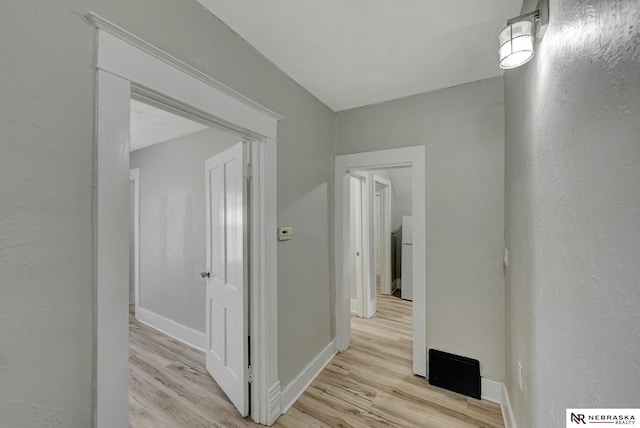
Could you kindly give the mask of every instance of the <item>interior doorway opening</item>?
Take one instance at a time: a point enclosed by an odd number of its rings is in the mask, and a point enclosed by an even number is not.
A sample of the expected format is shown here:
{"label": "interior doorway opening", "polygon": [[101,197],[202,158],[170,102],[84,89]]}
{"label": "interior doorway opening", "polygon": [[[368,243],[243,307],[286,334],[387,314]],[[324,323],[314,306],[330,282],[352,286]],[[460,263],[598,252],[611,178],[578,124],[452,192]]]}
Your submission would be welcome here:
{"label": "interior doorway opening", "polygon": [[[130,223],[129,398],[129,423],[130,427],[145,426],[171,420],[176,424],[198,425],[198,420],[186,414],[176,421],[174,414],[149,397],[172,397],[176,409],[196,404],[199,413],[220,424],[220,407],[236,408],[237,413],[227,410],[230,415],[247,416],[250,406],[249,386],[243,366],[251,366],[248,348],[248,315],[249,284],[245,274],[248,269],[247,251],[250,240],[250,228],[248,224],[249,182],[246,172],[250,142],[242,142],[244,137],[183,113],[171,112],[132,97],[130,132]],[[219,259],[224,253],[232,256],[234,266],[217,266]],[[234,302],[218,298],[225,288],[235,290]],[[203,402],[199,397],[215,395],[216,401]],[[230,314],[236,323],[224,322],[224,313]],[[187,384],[192,385],[190,398],[182,389]],[[179,372],[171,371],[172,364],[184,369]],[[210,331],[224,325],[228,331]],[[173,379],[170,384],[162,379]],[[228,258],[219,260],[223,265]],[[139,180],[144,170],[144,180]]]}
{"label": "interior doorway opening", "polygon": [[[356,293],[356,297],[363,296],[363,309],[361,313],[365,316],[372,314],[369,303],[391,295],[393,281],[390,277],[385,290],[390,294],[382,294],[382,277],[379,295],[376,280],[382,269],[376,270],[376,254],[375,223],[380,221],[375,216],[375,201],[376,189],[381,190],[383,185],[376,186],[373,173],[378,170],[379,182],[382,171],[391,169],[404,170],[410,183],[410,191],[407,197],[410,202],[410,212],[398,214],[399,219],[409,213],[412,219],[411,232],[412,242],[405,242],[411,251],[406,251],[411,262],[405,269],[410,273],[412,288],[411,292],[412,306],[410,314],[412,367],[413,374],[427,377],[426,328],[426,273],[425,164],[425,155],[424,146],[399,149],[361,153],[336,157],[335,181],[336,191],[336,323],[338,350],[344,353],[349,347],[351,342],[352,304],[352,280],[358,275],[353,275],[353,269],[359,266],[353,262],[354,248],[351,240],[358,235],[351,230],[357,223],[354,219],[358,203],[367,207],[364,211],[370,213],[368,221],[365,216],[361,223],[369,230],[362,240],[364,281],[368,286],[364,286],[362,293]],[[364,197],[358,195],[362,190],[353,179],[354,175],[369,183]],[[390,233],[388,247],[390,254],[392,237]],[[352,200],[352,189],[355,196]],[[400,261],[402,252],[400,247]],[[397,284],[401,290],[401,284]]]}
{"label": "interior doorway opening", "polygon": [[411,167],[399,166],[400,167],[350,171],[349,176],[350,201],[348,205],[350,229],[349,248],[345,255],[344,264],[349,268],[349,286],[351,290],[351,313],[363,318],[371,318],[376,313],[378,295],[395,295],[408,301],[412,301],[412,222],[411,209],[412,205]]}
{"label": "interior doorway opening", "polygon": [[[247,375],[252,374],[251,395],[251,417],[257,423],[272,424],[281,414],[278,366],[277,326],[276,177],[276,152],[277,122],[283,118],[99,16],[91,13],[86,17],[96,30],[96,81],[94,207],[94,285],[95,289],[94,318],[95,339],[94,346],[94,420],[97,428],[128,425],[128,303],[130,299],[128,286],[129,230],[129,160],[130,102],[132,95],[171,111],[180,112],[245,136],[250,141],[251,171],[251,203],[249,207],[252,239],[248,246],[251,302],[251,337],[244,343],[251,346],[252,367],[243,367]],[[144,291],[138,299],[145,303]]]}
{"label": "interior doorway opening", "polygon": [[[351,336],[354,341],[363,341],[365,336],[372,340],[377,340],[380,348],[395,347],[398,354],[405,354],[398,361],[399,365],[412,358],[412,324],[413,314],[411,290],[411,273],[413,260],[411,220],[412,194],[410,165],[388,168],[351,170],[349,174],[349,221],[350,227],[349,248],[343,260],[349,271],[349,286],[351,290]],[[392,331],[404,340],[387,342],[381,338]]]}

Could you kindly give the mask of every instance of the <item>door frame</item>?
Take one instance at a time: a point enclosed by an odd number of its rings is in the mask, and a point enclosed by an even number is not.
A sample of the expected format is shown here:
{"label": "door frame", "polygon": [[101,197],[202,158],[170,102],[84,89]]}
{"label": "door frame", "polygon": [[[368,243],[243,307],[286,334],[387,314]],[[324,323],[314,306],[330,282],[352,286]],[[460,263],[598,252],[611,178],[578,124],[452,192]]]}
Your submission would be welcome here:
{"label": "door frame", "polygon": [[134,219],[133,236],[129,237],[134,240],[133,250],[134,252],[134,301],[135,313],[138,314],[140,295],[140,214],[140,168],[130,169],[129,179],[134,185]]}
{"label": "door frame", "polygon": [[250,340],[253,374],[251,389],[251,417],[255,422],[270,425],[281,415],[278,364],[277,312],[276,155],[277,124],[282,117],[94,13],[89,13],[85,19],[95,30],[96,105],[94,135],[93,211],[94,215],[94,322],[93,425],[98,428],[128,426],[128,287],[114,285],[128,283],[129,106],[132,95],[187,116],[228,129],[251,141],[252,175],[250,214],[251,239],[250,248]]}
{"label": "door frame", "polygon": [[426,167],[425,146],[416,146],[403,148],[336,156],[334,181],[335,189],[335,281],[336,285],[335,294],[336,337],[338,351],[343,352],[349,348],[351,336],[350,301],[349,272],[348,263],[345,268],[344,257],[348,250],[350,233],[349,212],[350,189],[348,178],[352,171],[381,169],[395,167],[408,166],[412,168],[412,214],[414,218],[414,260],[413,267],[414,289],[413,314],[413,373],[427,378],[427,371],[426,276],[426,216],[425,211],[426,189]]}
{"label": "door frame", "polygon": [[[381,197],[381,211],[383,215],[381,235],[381,241],[380,245],[382,249],[382,256],[381,293],[391,295],[391,250],[390,246],[391,224],[391,182],[384,178],[373,174],[373,195],[375,196],[377,183],[382,186]],[[377,254],[374,246],[374,261]],[[373,209],[375,210],[375,200]]]}
{"label": "door frame", "polygon": [[[369,197],[368,193],[369,187],[369,176],[368,172],[352,171],[349,176],[349,187],[351,184],[351,180],[356,179],[360,188],[360,219],[356,217],[356,221],[360,226],[360,250],[361,270],[360,274],[361,282],[356,284],[355,312],[358,317],[365,318],[369,318],[368,314],[369,310],[369,296],[368,289],[370,286],[370,259],[369,244],[370,240],[368,234],[370,222],[368,216]],[[346,254],[351,254],[356,250],[351,247],[349,238],[349,247]],[[350,209],[351,201],[348,208],[350,221],[352,213]],[[350,301],[350,308],[353,308],[353,301]],[[352,231],[349,227],[349,233]]]}

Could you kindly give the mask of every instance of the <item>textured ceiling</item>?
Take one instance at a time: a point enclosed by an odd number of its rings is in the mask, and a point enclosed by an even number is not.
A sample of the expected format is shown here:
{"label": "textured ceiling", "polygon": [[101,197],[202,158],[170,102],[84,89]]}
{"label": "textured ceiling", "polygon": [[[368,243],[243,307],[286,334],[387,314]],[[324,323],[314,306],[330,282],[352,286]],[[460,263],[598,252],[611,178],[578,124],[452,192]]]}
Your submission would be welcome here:
{"label": "textured ceiling", "polygon": [[134,151],[146,147],[173,139],[199,131],[207,128],[207,126],[143,103],[135,100],[131,100],[130,146],[130,151]]}
{"label": "textured ceiling", "polygon": [[523,0],[247,0],[197,0],[287,74],[335,111],[366,105],[500,75],[497,57],[497,38],[507,19],[519,14]]}

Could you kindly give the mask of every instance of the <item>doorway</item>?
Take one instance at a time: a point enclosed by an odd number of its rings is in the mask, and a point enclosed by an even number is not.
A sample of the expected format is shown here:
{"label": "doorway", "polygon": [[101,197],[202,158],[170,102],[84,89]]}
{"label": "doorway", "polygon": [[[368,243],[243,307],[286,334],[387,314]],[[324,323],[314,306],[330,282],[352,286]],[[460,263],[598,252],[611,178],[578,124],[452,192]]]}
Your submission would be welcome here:
{"label": "doorway", "polygon": [[377,311],[377,295],[382,293],[387,295],[391,294],[392,269],[392,204],[393,190],[388,171],[384,170],[363,171],[359,170],[350,172],[350,200],[349,204],[350,234],[350,246],[347,253],[350,273],[349,284],[351,291],[351,312],[362,318],[371,318]]}
{"label": "doorway", "polygon": [[351,303],[351,312],[356,314],[359,317],[369,318],[371,312],[367,290],[370,280],[367,269],[369,262],[365,250],[369,238],[366,233],[367,229],[366,225],[367,223],[366,209],[367,203],[367,178],[366,174],[352,173],[349,178],[350,194],[350,212],[349,216],[350,222],[350,242],[348,254],[350,275]]}
{"label": "doorway", "polygon": [[280,414],[277,344],[276,227],[275,217],[276,183],[275,157],[278,115],[248,99],[95,14],[89,14],[87,18],[97,30],[96,153],[94,184],[94,209],[95,321],[96,341],[94,345],[95,365],[95,423],[97,427],[127,426],[128,406],[128,310],[129,291],[127,285],[128,267],[129,145],[129,103],[132,94],[175,111],[190,115],[242,134],[251,142],[251,200],[249,223],[252,239],[248,247],[250,257],[251,327],[252,366],[242,368],[253,377],[251,386],[251,418],[258,423],[271,424]]}
{"label": "doorway", "polygon": [[[194,425],[198,421],[186,415],[175,421],[175,412],[166,412],[152,396],[171,396],[176,410],[190,406],[183,394],[176,394],[176,385],[192,384],[191,397],[207,396],[218,390],[217,402],[236,406],[235,415],[245,417],[249,408],[248,379],[244,366],[249,367],[248,338],[248,282],[245,276],[250,229],[246,227],[249,183],[246,170],[249,142],[241,142],[241,136],[191,117],[170,112],[137,99],[131,99],[130,165],[138,176],[144,170],[144,180],[136,193],[134,179],[131,207],[141,218],[133,222],[130,247],[137,245],[143,255],[137,305],[130,307],[130,400],[129,423],[133,427],[157,424],[156,415],[175,424]],[[198,404],[202,400],[196,400],[197,412],[211,417],[212,422],[220,423],[212,407]],[[158,382],[158,378],[172,379],[172,383]],[[190,359],[180,359],[180,353],[190,354]],[[130,279],[136,265],[130,262]],[[175,365],[183,367],[181,371],[170,370]],[[217,382],[212,386],[207,374]],[[168,347],[169,338],[176,340]],[[137,225],[142,233],[134,233]]]}
{"label": "doorway", "polygon": [[349,285],[352,273],[344,255],[349,254],[351,230],[350,211],[351,192],[350,177],[353,172],[374,170],[399,167],[410,167],[412,192],[411,199],[413,222],[413,238],[411,271],[413,280],[412,347],[413,373],[425,377],[427,376],[426,331],[426,238],[425,199],[426,195],[425,170],[425,146],[397,149],[337,156],[335,171],[335,193],[336,197],[335,216],[336,222],[335,233],[336,297],[336,326],[338,350],[344,352],[349,348],[351,337],[351,289]]}

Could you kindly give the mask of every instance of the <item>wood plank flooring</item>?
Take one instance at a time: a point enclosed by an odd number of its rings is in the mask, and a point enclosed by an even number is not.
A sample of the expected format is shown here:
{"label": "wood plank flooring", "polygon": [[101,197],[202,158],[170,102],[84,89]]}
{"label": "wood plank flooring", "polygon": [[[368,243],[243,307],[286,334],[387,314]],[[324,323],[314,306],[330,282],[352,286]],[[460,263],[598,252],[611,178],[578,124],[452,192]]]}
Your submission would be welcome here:
{"label": "wood plank flooring", "polygon": [[491,428],[504,426],[500,409],[496,404],[478,400],[430,386],[426,380],[412,375],[412,304],[396,297],[377,294],[377,313],[370,319],[352,317],[352,336],[350,349],[334,358],[289,411],[278,420],[279,425],[289,427],[420,427]]}
{"label": "wood plank flooring", "polygon": [[133,428],[179,428],[218,427],[222,428],[235,427],[260,427],[248,418],[243,419],[218,385],[211,378],[206,370],[204,353],[185,345],[178,341],[138,322],[130,309],[129,340],[130,345],[129,368],[129,425]]}
{"label": "wood plank flooring", "polygon": [[[288,412],[280,417],[275,426],[288,428],[311,427],[424,427],[486,428],[503,427],[499,405],[477,400],[430,386],[427,381],[412,374],[411,303],[391,296],[378,295],[378,311],[372,319],[352,318],[352,344],[348,351],[335,357]],[[204,354],[139,323],[130,315],[130,408],[129,421],[131,427],[176,428],[189,427],[237,427],[258,426],[248,418],[242,419],[222,391],[206,372]]]}

